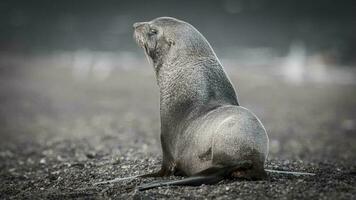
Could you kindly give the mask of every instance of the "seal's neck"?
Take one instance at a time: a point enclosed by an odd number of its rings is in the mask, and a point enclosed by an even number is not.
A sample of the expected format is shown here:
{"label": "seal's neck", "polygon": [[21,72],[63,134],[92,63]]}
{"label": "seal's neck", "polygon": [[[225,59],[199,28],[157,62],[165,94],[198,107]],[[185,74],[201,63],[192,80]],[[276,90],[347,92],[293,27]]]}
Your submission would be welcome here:
{"label": "seal's neck", "polygon": [[[168,49],[164,54],[159,50],[153,55],[149,56],[156,72],[157,79],[162,67],[165,67],[165,70],[174,70],[175,68],[182,67],[184,68],[185,65],[193,65],[199,63],[206,62],[206,61],[219,63],[219,62],[215,53],[206,40],[198,40],[201,42],[190,42],[167,47]],[[145,54],[148,55],[150,54]]]}

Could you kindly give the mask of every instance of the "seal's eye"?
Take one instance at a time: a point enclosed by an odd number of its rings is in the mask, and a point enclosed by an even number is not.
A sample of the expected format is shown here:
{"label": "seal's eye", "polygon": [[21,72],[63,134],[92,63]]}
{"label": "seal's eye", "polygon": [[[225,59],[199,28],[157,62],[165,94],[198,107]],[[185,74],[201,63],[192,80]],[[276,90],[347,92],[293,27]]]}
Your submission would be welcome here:
{"label": "seal's eye", "polygon": [[152,27],[149,31],[149,35],[153,35],[157,34],[157,30],[156,29],[152,29]]}

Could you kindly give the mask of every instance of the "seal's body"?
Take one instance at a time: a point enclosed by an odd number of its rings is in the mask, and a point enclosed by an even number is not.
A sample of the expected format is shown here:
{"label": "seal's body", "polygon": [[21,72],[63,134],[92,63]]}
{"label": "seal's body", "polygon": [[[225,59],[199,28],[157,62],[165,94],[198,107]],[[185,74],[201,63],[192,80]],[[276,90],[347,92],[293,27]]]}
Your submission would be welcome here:
{"label": "seal's body", "polygon": [[182,180],[150,185],[140,188],[146,189],[162,185],[193,185],[216,182],[226,177],[248,178],[257,179],[265,176],[264,163],[268,154],[268,139],[265,129],[257,117],[245,108],[239,106],[235,90],[226,75],[217,57],[207,40],[192,25],[177,19],[166,17],[161,17],[148,22],[134,23],[135,32],[134,36],[139,45],[144,48],[149,61],[154,67],[160,92],[161,140],[163,156],[162,168],[159,172],[145,176],[157,176],[180,175],[196,177]]}
{"label": "seal's body", "polygon": [[[192,120],[182,132],[180,138],[176,140],[175,148],[171,148],[170,152],[174,152],[174,161],[179,169],[185,175],[192,176],[212,167],[220,168],[229,167],[233,170],[246,170],[238,167],[243,166],[247,163],[251,164],[248,169],[256,168],[254,169],[263,176],[263,166],[266,155],[267,143],[266,145],[267,138],[264,130],[257,118],[246,109],[238,106],[224,105],[214,109],[208,112],[194,120]],[[254,179],[259,177],[250,177]]]}

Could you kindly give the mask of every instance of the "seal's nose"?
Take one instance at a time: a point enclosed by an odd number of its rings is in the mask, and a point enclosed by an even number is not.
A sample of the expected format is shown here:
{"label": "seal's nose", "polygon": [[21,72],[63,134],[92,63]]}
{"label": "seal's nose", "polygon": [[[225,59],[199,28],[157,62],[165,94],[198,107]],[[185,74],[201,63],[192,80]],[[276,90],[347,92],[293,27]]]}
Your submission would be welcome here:
{"label": "seal's nose", "polygon": [[137,22],[133,24],[133,26],[135,29],[145,24],[145,22]]}

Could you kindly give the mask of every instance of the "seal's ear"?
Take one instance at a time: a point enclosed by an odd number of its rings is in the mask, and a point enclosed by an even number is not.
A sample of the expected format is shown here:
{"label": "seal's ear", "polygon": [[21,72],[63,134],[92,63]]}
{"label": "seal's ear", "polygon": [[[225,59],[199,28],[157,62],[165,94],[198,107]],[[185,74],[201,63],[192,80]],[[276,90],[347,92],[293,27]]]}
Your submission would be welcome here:
{"label": "seal's ear", "polygon": [[169,45],[170,46],[171,46],[175,45],[175,41],[169,38],[168,37],[167,41]]}

